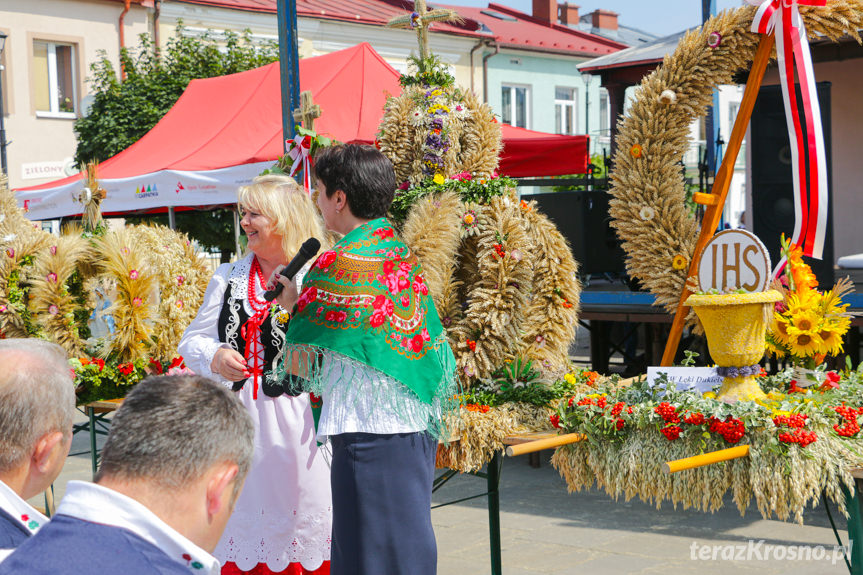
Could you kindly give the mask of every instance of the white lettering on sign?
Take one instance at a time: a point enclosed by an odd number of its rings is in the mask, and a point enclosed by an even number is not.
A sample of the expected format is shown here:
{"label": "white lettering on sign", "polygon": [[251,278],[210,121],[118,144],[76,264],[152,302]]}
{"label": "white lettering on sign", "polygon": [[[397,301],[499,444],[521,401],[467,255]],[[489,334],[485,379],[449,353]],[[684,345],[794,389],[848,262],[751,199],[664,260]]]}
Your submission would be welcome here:
{"label": "white lettering on sign", "polygon": [[767,250],[760,240],[753,233],[743,230],[726,230],[716,234],[707,244],[699,260],[698,275],[701,290],[706,291],[713,289],[721,291],[741,288],[749,292],[761,292],[768,288],[771,272],[770,260]]}
{"label": "white lettering on sign", "polygon": [[[677,391],[692,390],[703,394],[722,384],[724,378],[717,374],[715,367],[664,367],[648,366],[647,371],[647,380],[651,387],[656,387],[659,374],[666,374],[669,383],[673,383]],[[664,384],[659,387],[664,389]]]}

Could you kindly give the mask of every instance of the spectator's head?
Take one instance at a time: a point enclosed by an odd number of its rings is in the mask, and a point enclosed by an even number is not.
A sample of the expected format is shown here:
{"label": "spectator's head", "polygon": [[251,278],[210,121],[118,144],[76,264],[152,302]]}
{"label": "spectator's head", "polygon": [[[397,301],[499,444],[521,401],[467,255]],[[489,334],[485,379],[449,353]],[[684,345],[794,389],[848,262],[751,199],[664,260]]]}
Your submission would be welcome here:
{"label": "spectator's head", "polygon": [[36,339],[1,339],[0,344],[0,479],[24,499],[28,499],[45,490],[61,471],[70,447],[75,406],[74,384],[65,352],[59,345]]}
{"label": "spectator's head", "polygon": [[252,462],[254,431],[252,420],[240,402],[225,388],[200,375],[151,377],[138,384],[128,395],[114,416],[108,438],[102,452],[101,467],[96,478],[97,483],[120,492],[142,503],[168,524],[203,548],[212,551],[218,542]]}
{"label": "spectator's head", "polygon": [[385,216],[393,200],[396,184],[393,166],[389,159],[373,146],[348,144],[324,148],[315,157],[315,171],[319,193],[318,202],[327,227],[336,231],[344,232],[340,225],[344,214],[349,214],[360,220],[370,220]]}
{"label": "spectator's head", "polygon": [[256,177],[250,185],[241,187],[238,191],[238,205],[241,216],[241,224],[249,240],[248,249],[265,257],[271,254],[266,251],[281,250],[284,261],[289,261],[298,251],[303,242],[311,237],[316,237],[324,246],[326,238],[323,222],[309,195],[289,176],[272,174]]}

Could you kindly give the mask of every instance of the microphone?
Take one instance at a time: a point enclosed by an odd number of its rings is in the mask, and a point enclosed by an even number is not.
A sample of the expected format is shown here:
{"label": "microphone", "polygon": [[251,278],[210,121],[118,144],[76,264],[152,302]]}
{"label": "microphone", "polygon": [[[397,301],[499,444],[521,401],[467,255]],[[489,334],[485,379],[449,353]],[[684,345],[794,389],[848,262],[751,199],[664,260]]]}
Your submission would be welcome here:
{"label": "microphone", "polygon": [[[315,256],[320,248],[320,241],[313,237],[306,240],[300,247],[298,252],[289,263],[278,270],[279,275],[285,276],[288,280],[292,280],[296,274],[311,258]],[[267,301],[272,301],[280,294],[284,287],[281,283],[276,282],[275,288],[264,292],[264,299]]]}

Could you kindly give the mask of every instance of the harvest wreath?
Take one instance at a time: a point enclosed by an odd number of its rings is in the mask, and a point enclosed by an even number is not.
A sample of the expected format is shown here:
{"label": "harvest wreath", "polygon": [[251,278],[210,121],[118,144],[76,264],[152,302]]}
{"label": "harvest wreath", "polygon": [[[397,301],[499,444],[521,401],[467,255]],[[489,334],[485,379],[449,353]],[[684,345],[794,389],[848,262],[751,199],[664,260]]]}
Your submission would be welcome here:
{"label": "harvest wreath", "polygon": [[[734,74],[750,67],[760,35],[749,31],[756,12],[755,7],[743,7],[723,12],[681,39],[674,53],[666,57],[662,65],[642,80],[628,114],[620,125],[612,175],[610,214],[627,256],[627,271],[655,295],[657,302],[673,313],[683,290],[699,232],[699,224],[686,207],[681,159],[688,146],[691,121],[703,116],[717,86],[733,82]],[[861,42],[859,30],[863,29],[863,0],[832,0],[822,7],[798,6],[810,36],[824,36],[835,41],[847,35]],[[695,319],[691,311],[687,319]]]}

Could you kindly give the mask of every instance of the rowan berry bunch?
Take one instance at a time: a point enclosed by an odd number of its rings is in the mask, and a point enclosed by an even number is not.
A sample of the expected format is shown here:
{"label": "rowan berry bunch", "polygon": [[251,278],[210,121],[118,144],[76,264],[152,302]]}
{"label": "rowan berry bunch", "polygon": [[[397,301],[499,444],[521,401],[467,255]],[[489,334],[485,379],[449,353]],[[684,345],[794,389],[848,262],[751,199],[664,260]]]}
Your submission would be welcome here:
{"label": "rowan berry bunch", "polygon": [[859,433],[861,428],[858,419],[858,415],[863,414],[863,408],[857,409],[843,405],[834,408],[834,411],[840,415],[843,419],[843,423],[832,426],[839,436],[846,437],[853,437]]}
{"label": "rowan berry bunch", "polygon": [[741,420],[730,415],[728,415],[724,421],[712,416],[708,419],[709,425],[709,432],[716,433],[725,439],[728,443],[737,444],[745,433],[745,425]]}

